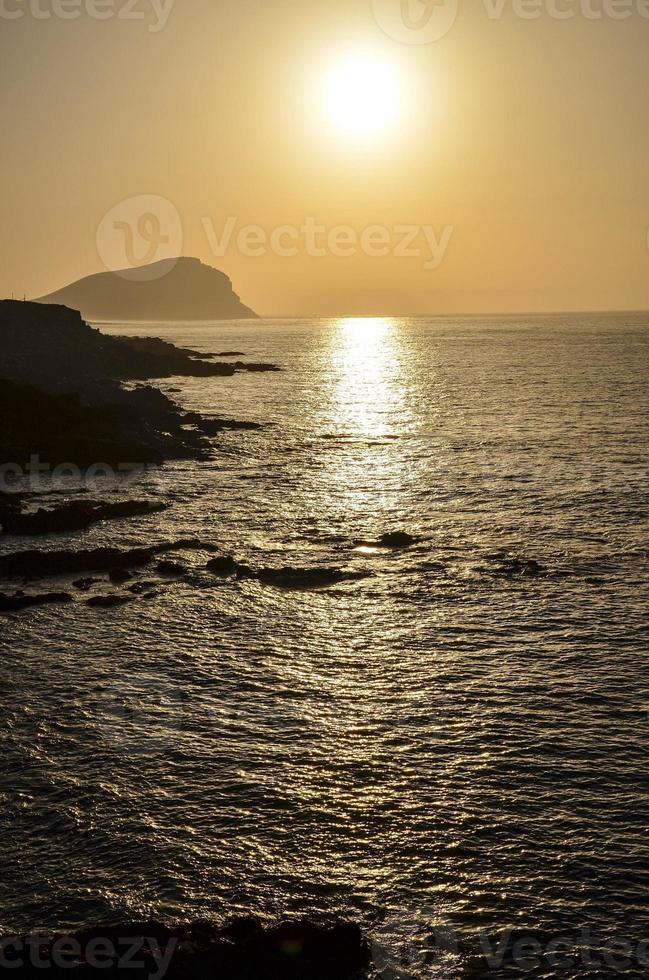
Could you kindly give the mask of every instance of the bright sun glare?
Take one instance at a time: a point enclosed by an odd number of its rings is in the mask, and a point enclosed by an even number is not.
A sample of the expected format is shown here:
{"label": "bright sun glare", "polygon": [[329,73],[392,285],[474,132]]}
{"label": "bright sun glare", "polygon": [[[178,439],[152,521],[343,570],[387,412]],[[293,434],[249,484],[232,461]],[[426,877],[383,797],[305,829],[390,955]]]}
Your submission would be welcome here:
{"label": "bright sun glare", "polygon": [[334,127],[341,133],[358,137],[371,137],[395,124],[399,116],[403,95],[401,79],[394,66],[390,62],[370,53],[354,53],[339,57],[329,68],[324,85],[324,100],[325,110]]}

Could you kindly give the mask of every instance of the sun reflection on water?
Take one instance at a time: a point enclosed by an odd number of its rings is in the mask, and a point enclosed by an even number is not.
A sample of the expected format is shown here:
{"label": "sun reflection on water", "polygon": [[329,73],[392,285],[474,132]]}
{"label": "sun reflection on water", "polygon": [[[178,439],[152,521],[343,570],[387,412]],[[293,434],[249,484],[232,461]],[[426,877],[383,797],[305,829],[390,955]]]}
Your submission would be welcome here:
{"label": "sun reflection on water", "polygon": [[327,380],[327,396],[318,407],[319,450],[314,475],[314,493],[323,500],[320,511],[327,507],[336,519],[358,523],[360,536],[369,534],[373,526],[386,526],[402,501],[408,478],[403,450],[405,434],[412,428],[408,378],[406,340],[402,322],[391,318],[342,318],[331,321],[322,370]]}
{"label": "sun reflection on water", "polygon": [[335,375],[333,393],[334,424],[338,432],[357,438],[379,438],[393,435],[396,422],[402,411],[404,392],[401,378],[399,322],[390,318],[344,318],[334,322],[335,335],[332,344],[332,369]]}

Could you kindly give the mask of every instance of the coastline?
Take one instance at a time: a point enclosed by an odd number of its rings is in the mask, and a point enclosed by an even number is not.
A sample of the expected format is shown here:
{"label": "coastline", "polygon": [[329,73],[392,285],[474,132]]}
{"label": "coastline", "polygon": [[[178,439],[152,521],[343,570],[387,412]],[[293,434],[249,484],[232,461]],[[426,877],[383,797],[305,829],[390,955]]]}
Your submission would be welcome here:
{"label": "coastline", "polygon": [[[29,541],[38,536],[85,532],[92,524],[155,515],[170,506],[154,500],[79,499],[72,490],[50,506],[33,505],[43,495],[24,487],[23,475],[51,475],[111,471],[123,477],[172,460],[209,460],[216,455],[215,437],[227,430],[259,430],[263,424],[211,417],[185,410],[147,381],[152,378],[193,377],[232,377],[239,372],[278,372],[275,364],[241,361],[241,352],[201,353],[150,337],[111,337],[88,325],[78,312],[59,306],[7,300],[0,302],[0,341],[4,347],[0,374],[0,409],[4,422],[0,438],[0,524],[3,534]],[[12,555],[17,575],[3,574],[2,578],[22,578],[23,583],[70,569],[83,573],[107,572],[109,585],[122,585],[134,576],[124,568],[146,565],[163,551],[175,552],[176,562],[158,561],[152,585],[147,590],[134,583],[131,594],[104,593],[86,598],[87,603],[111,608],[142,595],[155,595],[155,583],[184,574],[177,556],[187,545],[172,541],[154,548],[99,554],[68,549],[48,564],[47,553],[32,549]],[[30,594],[17,587],[11,594],[0,593],[0,612],[18,612],[30,606],[73,601],[68,589]],[[85,593],[96,581],[84,577],[72,583],[76,591]],[[211,547],[193,543],[209,553]]]}
{"label": "coastline", "polygon": [[0,941],[3,968],[20,978],[40,977],[46,968],[49,977],[145,977],[149,980],[198,980],[211,977],[230,980],[352,980],[367,977],[371,949],[357,926],[344,922],[318,924],[305,920],[296,920],[265,926],[260,920],[248,917],[234,919],[224,925],[203,921],[170,926],[154,921],[91,928],[49,937],[6,937]]}

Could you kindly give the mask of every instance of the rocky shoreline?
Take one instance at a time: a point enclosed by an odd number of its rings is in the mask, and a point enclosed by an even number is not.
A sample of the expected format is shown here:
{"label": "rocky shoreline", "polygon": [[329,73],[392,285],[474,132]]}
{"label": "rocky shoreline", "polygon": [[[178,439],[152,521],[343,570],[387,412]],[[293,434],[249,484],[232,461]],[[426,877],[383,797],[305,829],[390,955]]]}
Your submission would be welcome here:
{"label": "rocky shoreline", "polygon": [[[109,337],[85,323],[79,313],[65,307],[0,300],[0,412],[3,422],[0,432],[0,526],[3,535],[22,538],[75,533],[80,535],[94,524],[156,515],[168,508],[168,503],[140,499],[112,501],[76,497],[71,489],[52,502],[25,488],[18,478],[35,462],[51,475],[61,468],[112,467],[124,472],[161,464],[168,460],[209,458],[215,453],[214,438],[225,430],[256,430],[263,424],[205,416],[184,410],[155,387],[146,384],[133,387],[134,382],[178,376],[230,377],[239,372],[278,371],[276,365],[239,360],[241,353],[206,354],[180,348],[157,338]],[[90,592],[89,581],[102,585],[101,579],[69,583],[61,580],[67,574],[104,573],[111,588],[135,577],[127,566],[136,569],[166,550],[182,550],[188,543],[174,542],[120,553],[117,549],[22,551],[0,557],[0,577],[18,579],[17,585],[46,577],[58,579],[53,590],[30,595],[20,588],[0,595],[0,612],[17,612],[33,606],[74,601],[74,592]],[[124,594],[102,591],[84,598],[89,605],[108,608],[154,592],[137,582]],[[159,562],[158,581],[173,578],[171,564],[181,569],[179,562]],[[238,358],[228,363],[217,361],[219,357]]]}
{"label": "rocky shoreline", "polygon": [[199,980],[210,978],[222,980],[357,980],[368,975],[370,950],[357,925],[345,922],[322,925],[305,920],[287,922],[267,927],[255,918],[239,918],[221,926],[207,920],[174,926],[151,922],[92,928],[75,933],[50,937],[6,937],[0,941],[5,967],[12,975],[21,978],[40,977],[44,971],[51,977],[70,977],[79,980],[95,977],[111,978],[127,976],[159,980]]}
{"label": "rocky shoreline", "polygon": [[[13,592],[0,592],[0,612],[17,612],[30,607],[49,604],[81,602],[92,607],[110,609],[135,601],[157,597],[173,584],[184,584],[209,590],[225,580],[236,582],[254,581],[263,586],[284,590],[317,590],[368,577],[372,573],[344,567],[253,566],[221,551],[217,546],[191,538],[164,542],[147,547],[124,549],[108,547],[90,549],[26,550],[0,555],[0,581],[13,583]],[[44,592],[25,592],[23,588],[45,580],[54,580],[56,587]]]}
{"label": "rocky shoreline", "polygon": [[224,363],[209,355],[176,347],[160,339],[106,336],[83,321],[79,313],[64,307],[6,300],[0,302],[0,412],[4,421],[0,435],[0,465],[24,466],[34,455],[54,468],[65,463],[86,466],[101,463],[116,465],[159,464],[169,459],[200,458],[210,454],[210,438],[227,428],[250,428],[256,426],[231,420],[209,419],[184,410],[150,384],[133,387],[132,383],[177,376],[206,377],[230,377],[239,372],[278,371],[277,365],[239,361]]}

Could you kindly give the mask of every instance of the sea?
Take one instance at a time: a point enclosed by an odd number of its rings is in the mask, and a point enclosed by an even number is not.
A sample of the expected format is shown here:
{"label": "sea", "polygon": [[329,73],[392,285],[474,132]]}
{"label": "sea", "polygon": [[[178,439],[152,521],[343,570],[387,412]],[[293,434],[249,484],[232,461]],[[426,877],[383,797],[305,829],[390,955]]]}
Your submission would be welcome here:
{"label": "sea", "polygon": [[[649,777],[649,315],[630,313],[421,319],[375,318],[99,325],[106,333],[157,336],[203,353],[242,352],[233,359],[276,363],[281,372],[151,381],[186,409],[263,426],[219,434],[211,457],[128,473],[41,478],[41,499],[55,501],[83,492],[97,499],[148,499],[171,505],[163,514],[101,524],[81,533],[32,539],[2,537],[0,554],[31,548],[135,547],[191,537],[206,545],[174,556],[186,565],[186,574],[153,583],[149,594],[113,610],[92,608],[83,599],[3,616],[1,622],[0,932],[6,934],[155,918],[170,921],[255,915],[265,920],[342,918],[359,923],[369,942],[374,971],[385,980],[452,980],[466,976],[600,978],[649,976]],[[351,576],[321,588],[215,576],[204,569],[215,548],[254,568],[336,569]],[[409,534],[410,546],[389,547],[383,535]],[[48,580],[46,589],[71,588],[69,581]]]}

